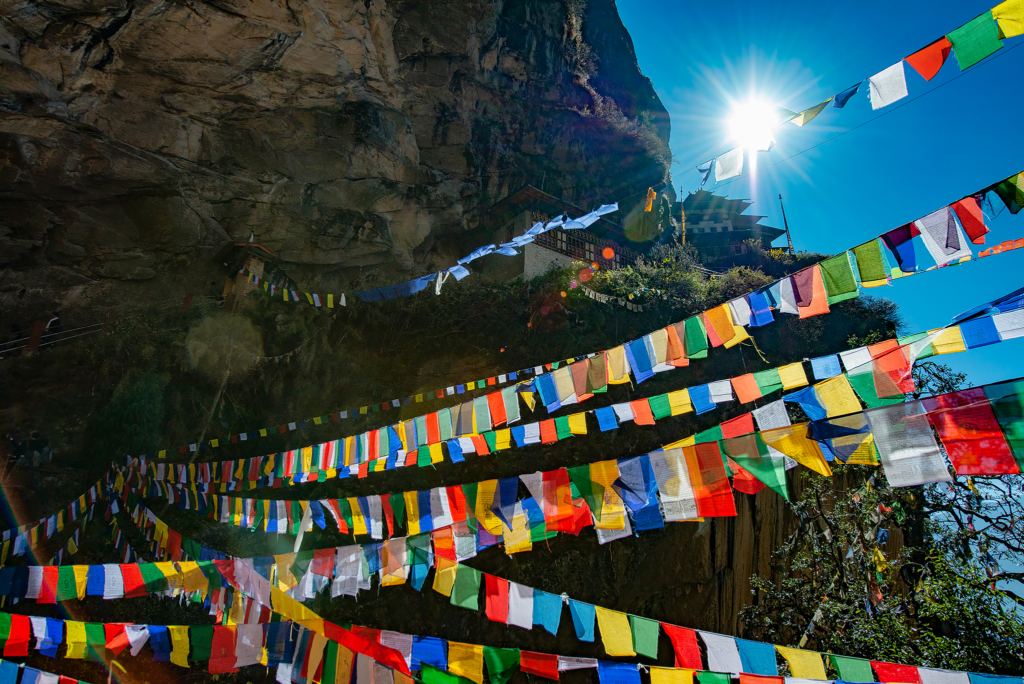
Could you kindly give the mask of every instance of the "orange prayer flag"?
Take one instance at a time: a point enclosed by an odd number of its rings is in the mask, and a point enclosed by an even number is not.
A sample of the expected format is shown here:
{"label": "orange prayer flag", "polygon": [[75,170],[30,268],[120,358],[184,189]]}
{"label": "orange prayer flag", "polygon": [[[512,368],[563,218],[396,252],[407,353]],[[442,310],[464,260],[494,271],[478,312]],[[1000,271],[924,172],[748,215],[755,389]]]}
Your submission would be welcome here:
{"label": "orange prayer flag", "polygon": [[638,425],[654,425],[655,421],[647,398],[636,400],[629,402],[634,414],[634,422]]}
{"label": "orange prayer flag", "polygon": [[654,188],[649,188],[648,191],[645,204],[645,212],[650,212],[652,209],[654,200],[656,199],[656,194],[653,189]]}
{"label": "orange prayer flag", "polygon": [[731,381],[739,403],[749,403],[763,396],[753,374],[751,373],[732,379]]}

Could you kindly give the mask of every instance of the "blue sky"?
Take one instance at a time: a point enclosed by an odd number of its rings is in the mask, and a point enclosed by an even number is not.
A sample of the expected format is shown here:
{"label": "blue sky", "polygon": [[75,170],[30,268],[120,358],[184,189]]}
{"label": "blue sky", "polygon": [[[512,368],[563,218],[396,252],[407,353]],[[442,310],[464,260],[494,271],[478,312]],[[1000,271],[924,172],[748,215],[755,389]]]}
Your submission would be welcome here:
{"label": "blue sky", "polygon": [[[782,193],[796,249],[837,253],[939,208],[1024,168],[1024,138],[1016,129],[1022,119],[1024,93],[1018,86],[1024,58],[1024,36],[1004,40],[1004,48],[954,81],[961,72],[953,55],[930,83],[906,65],[909,97],[883,110],[871,111],[866,83],[842,111],[830,106],[803,129],[787,124],[776,130],[776,149],[758,153],[759,170],[754,176],[723,183],[716,193],[755,200],[751,212],[767,216],[762,223],[782,227],[778,196]],[[673,185],[687,193],[700,187],[695,165],[734,148],[726,123],[735,104],[755,97],[799,112],[884,69],[992,7],[994,0],[958,2],[891,1],[758,3],[727,0],[699,4],[665,0],[618,0],[619,13],[632,36],[641,71],[652,80],[672,119]],[[910,332],[940,326],[958,313],[1024,285],[1024,249],[961,266],[909,278],[872,292],[899,301]],[[1024,374],[1019,359],[1024,343],[1019,339],[941,358],[978,385]],[[1024,212],[1014,217],[1005,211],[992,224],[983,248],[1024,235]],[[881,114],[885,116],[790,160],[769,166]],[[900,104],[940,86],[938,90],[885,115]],[[705,188],[715,190],[713,177]]]}

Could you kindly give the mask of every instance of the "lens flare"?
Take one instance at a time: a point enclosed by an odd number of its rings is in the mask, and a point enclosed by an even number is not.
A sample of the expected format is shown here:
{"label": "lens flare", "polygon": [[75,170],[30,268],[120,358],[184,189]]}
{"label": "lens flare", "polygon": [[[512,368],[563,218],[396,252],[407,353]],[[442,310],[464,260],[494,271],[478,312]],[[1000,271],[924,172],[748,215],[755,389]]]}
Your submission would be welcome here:
{"label": "lens flare", "polygon": [[772,131],[779,121],[775,107],[763,101],[754,99],[737,105],[734,110],[729,120],[729,127],[731,138],[741,146],[751,150],[769,150],[775,143]]}

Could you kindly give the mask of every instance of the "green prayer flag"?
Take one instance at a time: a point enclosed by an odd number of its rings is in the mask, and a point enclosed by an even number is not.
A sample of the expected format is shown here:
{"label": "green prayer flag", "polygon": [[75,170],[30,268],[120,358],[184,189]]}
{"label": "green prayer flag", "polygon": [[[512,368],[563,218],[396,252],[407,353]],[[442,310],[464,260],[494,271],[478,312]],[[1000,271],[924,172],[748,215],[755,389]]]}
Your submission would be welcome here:
{"label": "green prayer flag", "polygon": [[861,283],[886,279],[888,274],[880,242],[877,238],[852,249],[857,262]]}
{"label": "green prayer flag", "polygon": [[659,420],[663,418],[671,416],[671,405],[667,393],[648,398],[648,400],[654,419]]}
{"label": "green prayer flag", "polygon": [[147,593],[154,593],[164,591],[169,587],[166,578],[154,563],[139,563],[138,567]]}
{"label": "green prayer flag", "polygon": [[723,435],[721,425],[717,425],[700,432],[695,435],[694,440],[695,444],[714,442],[723,439]]}
{"label": "green prayer flag", "polygon": [[548,531],[544,522],[541,522],[530,527],[530,538],[532,543],[544,541],[556,537],[558,533],[557,531]]}
{"label": "green prayer flag", "polygon": [[402,493],[392,493],[389,498],[390,505],[392,510],[396,527],[404,527],[405,507],[405,500]]}
{"label": "green prayer flag", "polygon": [[708,346],[706,331],[701,317],[696,316],[688,319],[684,322],[685,336],[684,344],[687,358],[706,358]]}
{"label": "green prayer flag", "polygon": [[1024,173],[1018,173],[1002,181],[991,188],[1001,199],[1011,214],[1017,214],[1024,205]]}
{"label": "green prayer flag", "polygon": [[0,613],[0,645],[5,645],[6,641],[10,637],[11,619],[11,615],[7,613]]}
{"label": "green prayer flag", "polygon": [[218,591],[222,588],[221,579],[221,575],[214,562],[215,561],[197,561],[198,567],[208,581],[209,592]]}
{"label": "green prayer flag", "polygon": [[473,684],[471,680],[446,672],[425,663],[421,663],[422,668],[420,678],[423,684]]}
{"label": "green prayer flag", "polygon": [[555,425],[557,437],[558,440],[562,440],[572,436],[569,424],[569,416],[561,416],[556,418],[555,419]]}
{"label": "green prayer flag", "polygon": [[871,666],[870,661],[858,658],[840,656],[829,654],[830,657],[841,679],[848,682],[874,682],[874,675]]}
{"label": "green prayer flag", "polygon": [[659,622],[629,614],[629,618],[633,641],[633,647],[637,654],[654,659],[657,659],[660,626]]}
{"label": "green prayer flag", "polygon": [[582,494],[579,489],[574,482],[570,479],[570,492],[572,500],[582,499]]}
{"label": "green prayer flag", "polygon": [[61,601],[77,599],[77,587],[73,567],[69,565],[67,566],[59,566],[58,578],[56,594],[56,601]]}
{"label": "green prayer flag", "polygon": [[[350,502],[345,498],[337,499],[342,518],[345,522],[349,531],[354,535],[354,519],[352,513]],[[399,495],[402,500],[404,507],[404,499]]]}
{"label": "green prayer flag", "polygon": [[952,45],[961,71],[965,70],[989,56],[1003,47],[1003,43],[998,34],[998,26],[995,21],[991,9],[966,24],[949,33],[947,37]]}
{"label": "green prayer flag", "polygon": [[699,684],[731,684],[731,676],[728,674],[704,671],[697,671],[696,673],[697,680]]}
{"label": "green prayer flag", "polygon": [[417,467],[426,467],[431,465],[431,460],[429,446],[423,445],[418,448],[417,457]]}
{"label": "green prayer flag", "polygon": [[844,252],[821,263],[820,268],[827,295],[827,301],[829,305],[852,298],[857,297],[859,293],[848,252]]}
{"label": "green prayer flag", "polygon": [[202,547],[198,542],[193,539],[188,539],[182,538],[182,550],[189,558],[194,559],[200,558],[202,551],[201,552]]}
{"label": "green prayer flag", "polygon": [[[601,512],[603,500],[603,488],[595,484],[591,478],[589,465],[584,465],[566,468],[570,478],[571,484],[575,485],[580,495],[587,503],[595,517],[600,521]],[[598,494],[594,489],[602,489]]]}
{"label": "green prayer flag", "polygon": [[736,462],[736,463],[785,499],[789,500],[785,471],[785,459],[781,457],[771,456],[760,435],[756,433],[722,441],[722,451]]}
{"label": "green prayer flag", "polygon": [[452,430],[450,410],[449,408],[445,408],[438,411],[439,435],[441,441],[447,441],[453,438]]}
{"label": "green prayer flag", "polygon": [[479,597],[482,575],[479,570],[461,564],[458,565],[450,599],[452,605],[472,610],[479,610]]}
{"label": "green prayer flag", "polygon": [[893,396],[880,398],[877,393],[872,372],[866,372],[851,375],[847,373],[847,377],[857,396],[870,408],[875,408],[904,402],[906,397],[902,394],[897,394]]}
{"label": "green prayer flag", "polygon": [[188,660],[191,662],[203,662],[209,660],[212,652],[212,640],[215,628],[211,625],[201,625],[199,626],[189,626],[189,633],[190,651]]}
{"label": "green prayer flag", "polygon": [[519,667],[520,659],[520,650],[512,648],[498,648],[483,646],[483,658],[491,684],[506,684]]}
{"label": "green prayer flag", "polygon": [[336,673],[337,659],[338,643],[334,641],[328,641],[322,663],[322,673],[321,682],[328,683],[332,683],[336,681]]}
{"label": "green prayer flag", "polygon": [[85,625],[86,647],[85,659],[97,662],[104,662],[106,637],[103,623],[95,623],[87,622]]}
{"label": "green prayer flag", "polygon": [[421,534],[407,537],[406,542],[407,556],[410,565],[428,565],[430,553],[429,548],[431,534],[428,532]]}
{"label": "green prayer flag", "polygon": [[496,451],[496,435],[494,431],[488,431],[482,434],[487,444],[490,452]]}
{"label": "green prayer flag", "polygon": [[992,409],[1018,464],[1024,471],[1024,381],[1012,381],[986,386],[984,390]]}
{"label": "green prayer flag", "polygon": [[301,506],[298,501],[291,501],[291,507],[292,517],[291,534],[296,535],[298,534],[299,529],[303,515],[303,511]]}
{"label": "green prayer flag", "polygon": [[753,373],[756,383],[763,397],[772,392],[783,389],[783,384],[777,368],[766,370]]}

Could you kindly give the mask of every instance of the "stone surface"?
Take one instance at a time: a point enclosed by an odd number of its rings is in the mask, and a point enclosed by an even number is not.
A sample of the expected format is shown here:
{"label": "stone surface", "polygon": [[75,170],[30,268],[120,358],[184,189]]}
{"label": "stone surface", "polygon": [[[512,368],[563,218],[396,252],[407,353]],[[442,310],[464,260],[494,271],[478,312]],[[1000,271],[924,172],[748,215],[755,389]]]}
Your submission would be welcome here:
{"label": "stone surface", "polygon": [[[638,70],[632,44],[611,0],[466,0],[441,2],[330,0],[223,0],[189,3],[154,0],[0,0],[0,263],[38,295],[30,300],[36,307],[64,301],[68,288],[50,275],[59,267],[70,269],[95,290],[114,280],[121,284],[104,290],[111,303],[134,296],[131,283],[156,278],[185,264],[204,264],[225,241],[255,239],[279,254],[285,272],[306,289],[348,289],[367,277],[389,283],[447,265],[487,237],[474,232],[484,209],[528,183],[584,207],[636,194],[668,177],[668,116],[649,81]],[[5,309],[29,304],[4,297]]]}

